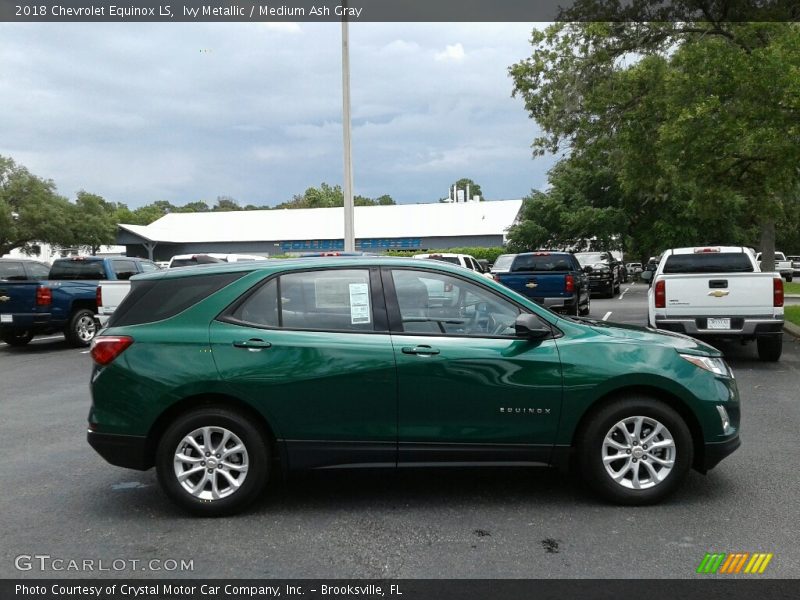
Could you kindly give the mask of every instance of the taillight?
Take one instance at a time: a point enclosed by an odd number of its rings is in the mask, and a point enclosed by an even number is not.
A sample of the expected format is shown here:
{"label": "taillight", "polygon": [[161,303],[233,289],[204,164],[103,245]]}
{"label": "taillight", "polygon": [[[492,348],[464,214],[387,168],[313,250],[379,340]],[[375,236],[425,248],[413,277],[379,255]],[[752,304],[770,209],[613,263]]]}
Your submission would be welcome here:
{"label": "taillight", "polygon": [[783,280],[778,277],[773,279],[773,307],[780,307],[784,306],[784,291]]}
{"label": "taillight", "polygon": [[103,305],[102,300],[102,291],[100,286],[99,285],[96,289],[96,304],[98,308]]}
{"label": "taillight", "polygon": [[574,278],[571,274],[567,274],[565,277],[565,288],[566,292],[570,293],[574,292]]}
{"label": "taillight", "polygon": [[50,288],[45,286],[38,286],[36,292],[36,305],[41,306],[46,306],[52,304],[52,292]]}
{"label": "taillight", "polygon": [[100,366],[104,366],[109,364],[134,342],[133,338],[126,336],[98,336],[93,339],[90,353],[93,360]]}
{"label": "taillight", "polygon": [[656,281],[654,290],[655,296],[655,308],[666,308],[666,299],[665,280],[660,279]]}

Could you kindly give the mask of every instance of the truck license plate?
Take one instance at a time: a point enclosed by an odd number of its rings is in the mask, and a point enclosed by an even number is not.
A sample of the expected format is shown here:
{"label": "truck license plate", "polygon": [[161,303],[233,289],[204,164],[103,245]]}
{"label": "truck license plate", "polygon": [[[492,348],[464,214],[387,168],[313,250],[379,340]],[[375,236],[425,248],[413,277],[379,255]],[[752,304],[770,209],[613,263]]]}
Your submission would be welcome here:
{"label": "truck license plate", "polygon": [[3,323],[9,323],[13,322],[13,315],[9,314],[0,314],[0,322]]}
{"label": "truck license plate", "polygon": [[730,329],[731,325],[731,318],[709,318],[707,321],[707,329]]}

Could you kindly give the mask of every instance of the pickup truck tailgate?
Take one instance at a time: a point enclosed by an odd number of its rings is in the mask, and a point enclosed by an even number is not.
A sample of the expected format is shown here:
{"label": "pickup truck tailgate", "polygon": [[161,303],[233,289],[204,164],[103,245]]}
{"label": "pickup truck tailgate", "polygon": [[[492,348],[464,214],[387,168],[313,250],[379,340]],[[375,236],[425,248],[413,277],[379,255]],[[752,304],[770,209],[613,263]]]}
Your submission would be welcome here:
{"label": "pickup truck tailgate", "polygon": [[565,288],[566,272],[548,272],[546,273],[505,273],[499,275],[499,280],[502,284],[519,293],[530,298],[559,297],[568,295]]}
{"label": "pickup truck tailgate", "polygon": [[[662,275],[657,279],[664,279],[666,298],[666,306],[665,313],[667,317],[689,316],[693,315],[748,316],[772,314],[773,294],[773,273],[720,273],[718,274],[696,274]],[[767,306],[769,310],[765,313]]]}
{"label": "pickup truck tailgate", "polygon": [[34,281],[0,281],[0,326],[4,325],[29,326],[34,320],[34,316],[46,311],[47,307],[43,308],[38,306],[36,300],[37,289],[41,283]]}

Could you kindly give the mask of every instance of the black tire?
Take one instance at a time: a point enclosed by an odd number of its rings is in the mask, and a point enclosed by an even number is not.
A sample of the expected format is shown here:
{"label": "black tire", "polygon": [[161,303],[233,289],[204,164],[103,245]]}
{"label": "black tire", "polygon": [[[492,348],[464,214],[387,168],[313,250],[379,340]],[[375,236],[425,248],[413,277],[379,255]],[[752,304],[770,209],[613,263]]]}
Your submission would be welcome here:
{"label": "black tire", "polygon": [[[267,439],[263,432],[253,424],[252,420],[236,412],[223,407],[204,407],[179,416],[168,428],[159,441],[156,456],[157,475],[162,488],[170,499],[180,507],[196,515],[210,517],[230,515],[241,511],[254,501],[262,492],[268,479],[270,454]],[[191,494],[178,480],[174,465],[174,459],[180,446],[189,434],[203,427],[223,428],[239,438],[246,451],[246,456],[242,455],[239,464],[247,463],[247,471],[239,488],[218,499],[204,499]],[[216,433],[211,445],[221,442],[222,433]],[[210,481],[201,488],[202,492],[212,485]],[[216,480],[227,486],[223,476]],[[228,471],[233,476],[241,476],[237,471]],[[202,470],[202,478],[207,474]]]}
{"label": "black tire", "polygon": [[791,282],[793,281],[793,277],[794,276],[790,275],[785,278],[786,282]]}
{"label": "black tire", "polygon": [[[624,505],[644,505],[657,503],[675,491],[690,469],[693,461],[694,449],[691,434],[688,427],[680,415],[665,403],[648,397],[626,396],[608,404],[592,415],[588,423],[579,434],[577,441],[578,458],[582,476],[597,494],[611,502]],[[671,436],[674,443],[674,454],[673,465],[663,480],[650,487],[642,489],[632,489],[614,481],[606,469],[603,459],[604,439],[614,426],[626,419],[639,416],[654,420],[663,425]],[[644,463],[645,459],[638,459],[642,463],[635,468],[641,469],[647,479],[648,473],[647,464],[656,464],[651,457],[649,463]],[[623,458],[612,465],[617,465],[627,459],[623,453]],[[625,465],[616,468],[622,473]]]}
{"label": "black tire", "polygon": [[765,362],[775,362],[780,359],[782,352],[782,334],[774,336],[757,337],[757,347],[759,359]]}
{"label": "black tire", "polygon": [[89,346],[96,335],[98,330],[97,322],[93,311],[88,309],[78,309],[71,315],[65,330],[65,337],[68,343],[75,347],[85,347]]}
{"label": "black tire", "polygon": [[587,296],[586,305],[584,309],[579,309],[579,316],[588,316],[590,313],[590,296]]}
{"label": "black tire", "polygon": [[570,306],[565,310],[565,314],[569,316],[578,316],[580,312],[579,307],[577,299],[576,302],[574,306]]}
{"label": "black tire", "polygon": [[33,332],[26,330],[22,331],[3,333],[0,338],[4,342],[10,346],[17,347],[21,347],[27,345],[33,338]]}

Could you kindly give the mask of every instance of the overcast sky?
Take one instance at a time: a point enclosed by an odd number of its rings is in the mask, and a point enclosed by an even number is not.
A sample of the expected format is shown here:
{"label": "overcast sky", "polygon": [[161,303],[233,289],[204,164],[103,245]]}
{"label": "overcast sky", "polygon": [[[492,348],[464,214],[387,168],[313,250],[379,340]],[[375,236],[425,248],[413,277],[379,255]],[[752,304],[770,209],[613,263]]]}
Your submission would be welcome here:
{"label": "overcast sky", "polygon": [[[342,184],[341,67],[341,28],[339,24],[290,23],[94,24],[0,23],[0,155],[9,156],[39,176],[54,179],[60,193],[72,198],[80,188],[135,207],[161,199],[178,204],[229,195],[243,204],[274,205],[321,183]],[[447,195],[447,185],[464,176],[480,183],[488,199],[521,198],[533,188],[543,188],[552,158],[532,159],[530,145],[537,131],[519,98],[511,98],[512,85],[506,67],[530,54],[530,24],[433,24],[362,23],[350,25],[354,171],[354,193],[372,197],[387,193],[400,202],[428,202]]]}

